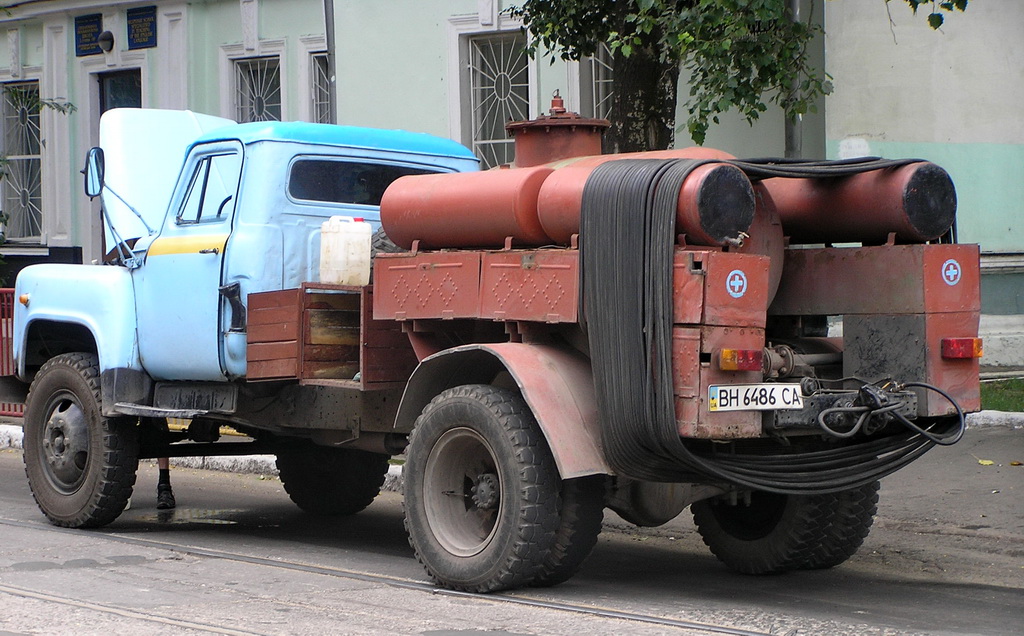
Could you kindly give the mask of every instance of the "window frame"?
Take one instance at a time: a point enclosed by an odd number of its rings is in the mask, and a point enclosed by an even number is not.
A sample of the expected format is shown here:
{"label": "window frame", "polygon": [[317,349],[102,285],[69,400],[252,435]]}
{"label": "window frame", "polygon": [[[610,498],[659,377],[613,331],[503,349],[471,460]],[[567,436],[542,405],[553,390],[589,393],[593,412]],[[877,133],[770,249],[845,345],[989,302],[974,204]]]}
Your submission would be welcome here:
{"label": "window frame", "polygon": [[[613,55],[607,43],[601,42],[597,55],[584,58],[579,61],[579,74],[580,114],[585,117],[609,119],[612,107],[611,99],[614,92]],[[604,90],[601,90],[603,84]]]}
{"label": "window frame", "polygon": [[[0,153],[7,162],[3,169],[3,181],[0,185],[0,208],[3,212],[3,234],[6,241],[13,244],[42,245],[46,238],[46,223],[43,211],[43,177],[42,108],[39,104],[41,93],[40,81],[36,79],[19,79],[0,83],[0,97],[3,101],[0,110]],[[8,98],[12,91],[24,87],[30,87],[30,92],[34,92],[36,104],[33,112],[27,113],[25,125],[31,127],[34,120],[34,132],[30,127],[24,135],[30,147],[33,142],[35,147],[16,148],[17,154],[9,153],[8,143],[10,132],[8,125],[9,119],[20,119],[17,106],[12,117],[7,107],[14,106]],[[27,210],[29,215],[29,227],[38,233],[19,236],[10,236],[12,211],[7,204],[8,200],[24,200],[27,192],[28,200],[16,206],[21,214]],[[27,187],[14,181],[16,174],[29,180]],[[21,152],[33,149],[37,152]]]}
{"label": "window frame", "polygon": [[[464,104],[468,103],[470,89],[467,80],[466,64],[468,48],[468,37],[476,35],[496,34],[510,32],[519,32],[523,27],[521,20],[512,17],[507,13],[498,11],[495,4],[489,12],[482,10],[478,13],[453,16],[448,19],[447,30],[448,54],[448,137],[468,147],[473,143],[467,135],[467,126],[464,126]],[[528,70],[529,118],[536,118],[539,113],[538,60],[530,57],[527,61]],[[489,4],[483,1],[481,5]]]}
{"label": "window frame", "polygon": [[[240,144],[237,146],[218,143],[217,147],[206,150],[193,156],[188,165],[190,172],[188,181],[179,197],[176,197],[176,211],[173,221],[174,226],[182,228],[209,225],[217,225],[228,222],[233,218],[237,203],[240,186],[244,154]],[[229,200],[234,199],[226,214],[218,214],[212,217],[203,217],[208,194],[207,190],[214,159],[227,156],[237,157],[237,171],[233,191],[228,184],[227,191]],[[193,198],[193,194],[200,174],[204,177],[203,191],[200,195],[198,213],[195,219],[185,218],[185,212]],[[223,202],[218,207],[218,211],[222,210]]]}
{"label": "window frame", "polygon": [[292,94],[292,84],[295,80],[289,71],[290,67],[289,51],[284,39],[258,40],[253,48],[247,48],[241,43],[222,45],[220,49],[220,116],[235,120],[238,114],[236,99],[236,60],[277,56],[281,95],[281,121],[288,121],[294,118],[290,105],[293,100],[288,97]]}
{"label": "window frame", "polygon": [[[464,39],[465,71],[467,76],[468,100],[464,105],[463,126],[469,126],[465,134],[469,141],[467,145],[481,161],[482,167],[486,169],[510,163],[514,160],[514,140],[505,133],[504,126],[508,121],[521,121],[531,118],[530,79],[530,61],[526,49],[528,42],[526,35],[517,31],[467,35]],[[521,94],[524,87],[526,95]]]}
{"label": "window frame", "polygon": [[[284,94],[282,88],[282,66],[280,57],[276,55],[266,55],[233,59],[234,75],[234,98],[235,114],[234,119],[240,123],[271,121],[283,121]],[[256,95],[256,89],[269,85],[274,87],[270,95],[276,96],[276,102],[269,103],[265,95]],[[257,111],[255,104],[260,99],[264,99],[258,111],[270,114],[266,117],[251,118]],[[266,70],[269,80],[263,77],[257,82],[253,80],[253,76]],[[276,106],[276,113],[269,112]],[[261,68],[263,63],[267,64],[267,68]],[[270,63],[274,64],[271,71]]]}
{"label": "window frame", "polygon": [[[310,93],[310,121],[314,123],[331,123],[331,111],[329,65],[327,51],[314,51],[308,55],[310,79],[309,85]],[[320,60],[324,61],[321,70]]]}

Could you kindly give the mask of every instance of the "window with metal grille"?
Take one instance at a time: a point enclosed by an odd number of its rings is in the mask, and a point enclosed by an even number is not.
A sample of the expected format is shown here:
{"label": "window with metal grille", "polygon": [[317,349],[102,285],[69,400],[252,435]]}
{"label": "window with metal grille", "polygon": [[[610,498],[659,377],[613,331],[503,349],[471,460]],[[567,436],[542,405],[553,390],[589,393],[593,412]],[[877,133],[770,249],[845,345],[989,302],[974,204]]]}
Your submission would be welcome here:
{"label": "window with metal grille", "polygon": [[601,43],[594,56],[582,59],[580,63],[581,115],[589,117],[608,119],[611,113],[611,99],[613,92],[612,55],[607,43]]}
{"label": "window with metal grille", "polygon": [[280,59],[275,56],[241,59],[235,61],[236,73],[236,119],[240,122],[269,121],[278,121],[282,120],[281,98]]}
{"label": "window with metal grille", "polygon": [[2,88],[2,154],[4,158],[2,179],[0,186],[5,236],[8,240],[39,241],[42,235],[41,182],[40,104],[38,81],[6,83]]}
{"label": "window with metal grille", "polygon": [[511,120],[518,121],[529,119],[529,71],[525,35],[517,31],[511,33],[493,34],[472,37],[468,39],[467,56],[468,84],[469,88],[468,113],[464,113],[464,121],[471,123],[470,136],[473,150],[487,168],[511,162],[514,157],[514,145],[505,132],[505,124]]}
{"label": "window with metal grille", "polygon": [[312,120],[317,123],[330,123],[330,92],[329,88],[330,80],[328,61],[328,54],[323,51],[310,55],[311,67],[311,106]]}

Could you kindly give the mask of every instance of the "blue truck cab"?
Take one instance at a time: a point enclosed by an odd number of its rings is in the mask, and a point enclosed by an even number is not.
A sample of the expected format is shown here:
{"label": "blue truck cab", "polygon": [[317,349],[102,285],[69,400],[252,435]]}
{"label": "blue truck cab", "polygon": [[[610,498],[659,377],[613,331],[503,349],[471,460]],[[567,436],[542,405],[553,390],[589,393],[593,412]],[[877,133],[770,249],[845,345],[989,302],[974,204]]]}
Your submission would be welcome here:
{"label": "blue truck cab", "polygon": [[101,126],[101,153],[92,151],[90,180],[105,182],[102,192],[109,256],[105,265],[42,265],[26,268],[17,278],[14,353],[19,377],[28,382],[44,362],[60,351],[89,351],[97,355],[103,395],[103,415],[115,415],[117,405],[146,405],[154,381],[225,382],[246,377],[245,299],[252,293],[295,288],[318,277],[321,223],[333,215],[360,217],[379,228],[379,200],[388,184],[403,175],[478,170],[478,161],[467,149],[452,141],[418,133],[298,122],[262,122],[243,124],[179,111],[120,109],[105,114]]}

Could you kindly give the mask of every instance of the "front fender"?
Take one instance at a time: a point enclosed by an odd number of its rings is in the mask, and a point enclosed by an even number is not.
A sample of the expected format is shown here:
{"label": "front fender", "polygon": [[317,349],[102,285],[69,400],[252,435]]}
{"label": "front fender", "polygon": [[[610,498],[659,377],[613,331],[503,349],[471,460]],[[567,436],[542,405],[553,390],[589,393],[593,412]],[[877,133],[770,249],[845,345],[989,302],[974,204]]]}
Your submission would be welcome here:
{"label": "front fender", "polygon": [[541,427],[563,479],[612,473],[603,455],[593,379],[589,360],[576,352],[544,345],[516,343],[466,345],[446,350],[424,359],[414,372],[406,387],[396,420],[396,429],[403,432],[411,431],[417,417],[431,399],[448,388],[471,383],[489,383],[504,369],[510,374]]}
{"label": "front fender", "polygon": [[[59,329],[61,325],[78,325],[91,333],[99,360],[101,371],[116,369],[142,370],[136,343],[136,318],[133,286],[130,272],[122,267],[58,264],[42,264],[28,267],[20,272],[16,280],[12,351],[18,377],[27,381],[32,375],[26,364],[29,354],[29,335],[44,325],[49,329]],[[28,303],[20,302],[25,297]]]}

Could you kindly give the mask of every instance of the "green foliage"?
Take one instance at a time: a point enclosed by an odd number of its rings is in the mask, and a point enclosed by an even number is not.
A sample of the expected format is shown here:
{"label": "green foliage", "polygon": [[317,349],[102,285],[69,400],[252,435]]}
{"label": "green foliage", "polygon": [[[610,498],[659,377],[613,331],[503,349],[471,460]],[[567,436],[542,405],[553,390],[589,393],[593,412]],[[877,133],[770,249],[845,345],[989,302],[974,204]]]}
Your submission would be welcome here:
{"label": "green foliage", "polygon": [[[815,100],[831,92],[830,77],[811,65],[806,46],[822,31],[809,20],[793,21],[787,11],[788,0],[525,0],[510,13],[523,19],[532,36],[528,51],[534,55],[541,45],[563,58],[576,60],[593,54],[600,43],[608,43],[615,56],[629,58],[642,49],[666,62],[681,64],[690,76],[690,93],[685,104],[689,117],[685,127],[697,143],[703,143],[710,123],[719,123],[718,115],[734,108],[751,124],[772,103],[779,105],[791,117],[814,111]],[[969,0],[904,0],[915,13],[923,4],[931,8],[927,23],[936,29],[943,24],[942,11],[965,10]]]}
{"label": "green foliage", "polygon": [[[690,75],[690,93],[686,106],[689,117],[687,127],[691,137],[699,144],[703,143],[710,122],[718,123],[718,114],[735,108],[749,123],[755,121],[767,108],[766,102],[778,104],[791,116],[813,111],[815,99],[832,91],[827,77],[817,73],[806,54],[807,45],[820,30],[816,25],[790,20],[782,0],[700,0],[692,6],[660,17],[668,22],[661,28],[673,38],[671,54],[680,60]],[[637,15],[641,23],[658,19],[652,12],[642,11]]]}
{"label": "green foliage", "polygon": [[981,400],[983,409],[1010,412],[1024,412],[1024,379],[1015,379],[993,382],[984,382],[981,386]]}

